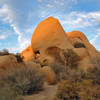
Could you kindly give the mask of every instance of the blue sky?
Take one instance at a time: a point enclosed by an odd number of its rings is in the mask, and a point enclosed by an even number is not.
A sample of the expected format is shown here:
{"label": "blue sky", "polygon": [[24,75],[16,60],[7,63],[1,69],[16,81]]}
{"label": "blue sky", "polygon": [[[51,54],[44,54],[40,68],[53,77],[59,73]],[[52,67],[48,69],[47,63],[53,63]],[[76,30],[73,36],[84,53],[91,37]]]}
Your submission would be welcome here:
{"label": "blue sky", "polygon": [[0,0],[0,50],[4,48],[8,48],[10,52],[19,52],[21,51],[29,45],[32,37],[33,32],[37,25],[43,20],[49,16],[54,16],[52,17],[58,18],[63,27],[66,32],[69,32],[74,30],[78,30],[83,32],[87,37],[92,44],[100,51],[100,0]]}

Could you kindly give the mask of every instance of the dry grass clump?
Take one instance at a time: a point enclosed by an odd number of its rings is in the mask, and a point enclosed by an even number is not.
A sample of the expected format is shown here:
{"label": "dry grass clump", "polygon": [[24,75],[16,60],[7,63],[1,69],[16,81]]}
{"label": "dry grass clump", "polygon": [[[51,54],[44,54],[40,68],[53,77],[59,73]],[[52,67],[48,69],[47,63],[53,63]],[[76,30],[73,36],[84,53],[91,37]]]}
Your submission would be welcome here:
{"label": "dry grass clump", "polygon": [[75,48],[85,48],[87,47],[83,44],[85,43],[82,43],[76,42],[74,45]]}
{"label": "dry grass clump", "polygon": [[44,75],[43,75],[38,71],[28,66],[22,67],[23,66],[19,66],[19,68],[13,69],[8,70],[6,76],[2,76],[2,81],[8,85],[14,92],[21,95],[25,95],[34,93],[38,92],[43,89],[44,77]]}

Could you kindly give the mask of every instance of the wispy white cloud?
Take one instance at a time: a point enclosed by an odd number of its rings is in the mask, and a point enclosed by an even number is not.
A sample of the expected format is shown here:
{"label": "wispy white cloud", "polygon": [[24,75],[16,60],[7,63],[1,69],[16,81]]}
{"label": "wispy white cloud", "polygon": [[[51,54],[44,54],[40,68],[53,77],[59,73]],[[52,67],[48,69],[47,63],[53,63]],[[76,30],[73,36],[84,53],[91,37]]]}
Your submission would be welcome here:
{"label": "wispy white cloud", "polygon": [[[34,21],[34,14],[37,18],[37,13],[39,18],[47,13],[48,15],[54,11],[53,13],[60,9],[64,10],[64,7],[71,7],[71,4],[76,3],[77,0],[37,0],[38,2],[38,7],[35,9],[36,6],[34,5],[35,3],[34,4],[35,0],[32,5],[32,2],[26,2],[23,0],[20,2],[20,0],[13,0],[15,1],[11,0],[10,1],[6,0],[3,0],[3,1],[1,0],[0,2],[2,2],[2,7],[0,9],[0,20],[5,22],[6,24],[7,22],[17,35],[18,39],[19,48],[16,48],[21,51],[22,50],[28,46],[30,44],[31,38],[30,38],[26,36],[30,34],[32,35],[35,25],[34,25],[32,29],[32,26],[30,28],[30,24],[31,25],[33,25]],[[22,3],[22,6],[21,4],[19,5],[18,3]],[[39,10],[37,11],[37,9],[41,9]],[[27,7],[27,8],[25,7],[26,5]],[[12,49],[15,50],[17,49]]]}
{"label": "wispy white cloud", "polygon": [[[16,24],[16,20],[15,19],[16,13],[12,11],[14,10],[10,8],[11,7],[6,4],[5,3],[2,7],[1,9],[0,7],[0,20],[5,21],[3,22],[9,23],[9,24],[13,29],[18,36],[19,47],[18,50],[21,51],[25,48],[26,48],[26,47],[29,43],[29,41],[26,37],[25,39],[22,32],[20,32],[20,30]],[[5,36],[1,36],[0,39],[5,39],[6,37]],[[12,49],[15,50],[17,49]],[[19,50],[19,48],[20,48],[20,49]]]}
{"label": "wispy white cloud", "polygon": [[82,12],[78,12],[74,11],[75,12],[72,12],[66,15],[65,13],[62,17],[61,15],[60,18],[62,20],[60,20],[63,25],[67,25],[65,26],[70,29],[71,28],[75,29],[76,28],[85,28],[91,26],[99,25],[100,23],[100,12],[86,12],[88,13],[84,12],[86,13]]}
{"label": "wispy white cloud", "polygon": [[[2,1],[3,3],[2,7],[0,9],[0,20],[4,21],[4,22],[9,24],[17,35],[18,39],[17,42],[18,40],[19,47],[17,48],[12,48],[9,50],[14,51],[18,50],[20,51],[27,47],[30,44],[31,38],[27,37],[27,35],[31,34],[31,36],[33,32],[37,22],[37,18],[40,22],[40,19],[44,20],[43,19],[49,16],[53,16],[59,19],[61,23],[64,27],[67,30],[65,31],[72,29],[82,29],[90,27],[95,27],[96,25],[100,25],[100,13],[99,11],[95,12],[79,12],[75,11],[71,12],[67,12],[67,10],[71,8],[73,6],[71,5],[77,4],[78,0],[40,0],[36,0],[37,2],[38,1],[37,8],[36,6],[34,2],[35,2],[35,0],[32,1],[31,2],[29,1],[25,2],[24,0],[0,0],[0,2]],[[96,32],[99,33],[92,39],[91,40],[92,42],[90,43],[94,43],[99,36],[98,34],[100,33],[100,32]],[[33,17],[36,16],[36,18]],[[35,24],[35,25],[33,24],[34,22]],[[66,14],[65,12],[66,11]],[[32,26],[33,25],[35,26]]]}
{"label": "wispy white cloud", "polygon": [[59,16],[57,16],[60,20],[61,24],[65,27],[66,30],[69,30],[74,29],[72,30],[82,29],[80,30],[84,29],[88,30],[88,27],[90,31],[92,29],[95,28],[95,33],[93,34],[95,34],[93,38],[90,40],[91,44],[95,45],[95,43],[98,38],[100,38],[100,30],[98,26],[100,26],[100,11],[92,12],[78,12],[74,11],[68,14],[64,14]]}
{"label": "wispy white cloud", "polygon": [[7,36],[5,35],[0,35],[0,40],[3,40],[7,38]]}
{"label": "wispy white cloud", "polygon": [[73,5],[77,4],[77,1],[79,0],[38,0],[39,4],[40,2],[39,7],[40,7],[42,11],[40,11],[40,17],[44,18],[43,17],[51,16],[52,14],[52,16],[56,14],[60,14],[65,11],[67,12],[69,8],[70,9]]}
{"label": "wispy white cloud", "polygon": [[93,37],[94,38],[90,40],[91,44],[94,44],[95,46],[95,42],[97,38],[100,38],[100,33],[98,33]]}

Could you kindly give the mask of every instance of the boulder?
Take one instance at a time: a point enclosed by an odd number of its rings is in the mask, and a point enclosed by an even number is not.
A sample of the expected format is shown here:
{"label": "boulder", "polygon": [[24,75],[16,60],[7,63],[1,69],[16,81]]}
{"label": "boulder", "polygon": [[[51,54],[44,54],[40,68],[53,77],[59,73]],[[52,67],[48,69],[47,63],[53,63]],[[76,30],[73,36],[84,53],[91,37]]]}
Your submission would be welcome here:
{"label": "boulder", "polygon": [[93,58],[97,56],[99,52],[97,51],[93,45],[91,45],[87,38],[84,34],[85,33],[83,33],[79,31],[73,31],[71,32],[67,32],[67,36],[72,45],[73,45],[73,47],[76,42],[81,43],[83,43],[84,44],[86,48],[85,48],[88,52],[90,57]]}
{"label": "boulder", "polygon": [[55,84],[56,82],[56,75],[52,69],[48,66],[45,66],[41,68],[41,72],[45,75],[45,79],[48,84]]}
{"label": "boulder", "polygon": [[0,69],[2,70],[6,70],[12,67],[17,67],[18,62],[17,61],[16,57],[13,55],[6,55],[4,56],[0,56]]}
{"label": "boulder", "polygon": [[35,58],[32,47],[30,46],[29,45],[26,49],[21,52],[21,57],[22,57],[24,62],[30,61],[34,60],[34,56]]}
{"label": "boulder", "polygon": [[66,37],[66,34],[60,23],[57,19],[52,17],[49,17],[43,21],[38,25],[33,34],[31,44],[33,51],[34,49],[35,54],[38,54],[36,53],[40,54],[41,59],[45,59],[45,57],[49,56],[46,54],[46,50],[49,48],[60,48],[62,49],[73,48],[72,44],[70,43]]}

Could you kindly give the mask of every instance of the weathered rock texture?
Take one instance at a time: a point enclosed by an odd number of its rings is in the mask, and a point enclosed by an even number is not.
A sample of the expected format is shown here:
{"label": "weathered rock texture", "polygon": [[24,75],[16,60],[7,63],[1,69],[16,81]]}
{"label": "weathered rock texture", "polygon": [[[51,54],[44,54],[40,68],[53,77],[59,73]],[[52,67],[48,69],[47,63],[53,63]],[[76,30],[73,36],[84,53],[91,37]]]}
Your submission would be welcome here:
{"label": "weathered rock texture", "polygon": [[0,56],[0,70],[6,70],[12,67],[17,67],[17,60],[15,56],[13,55],[6,55],[4,56]]}
{"label": "weathered rock texture", "polygon": [[[34,59],[38,59],[42,64],[46,65],[54,61],[63,62],[63,63],[66,62],[62,53],[62,49],[63,50],[67,51],[68,49],[72,49],[80,58],[79,66],[82,68],[86,69],[85,70],[91,67],[93,67],[91,63],[91,59],[93,59],[98,55],[98,51],[90,44],[87,38],[83,33],[79,31],[65,32],[60,23],[57,19],[52,17],[49,17],[43,21],[38,25],[33,34],[31,42],[31,46],[30,46],[21,53],[21,56],[24,56],[24,61],[29,61]],[[75,46],[76,43],[79,43],[78,46],[79,47]],[[80,45],[81,43],[81,46],[79,46]]]}
{"label": "weathered rock texture", "polygon": [[25,62],[30,61],[32,61],[34,59],[34,55],[33,50],[31,46],[28,46],[26,49],[21,52],[21,56]]}
{"label": "weathered rock texture", "polygon": [[68,32],[67,35],[68,38],[72,44],[74,47],[74,45],[76,42],[81,43],[83,43],[84,44],[86,48],[84,48],[88,51],[89,55],[89,56],[93,57],[97,56],[98,52],[90,43],[87,38],[84,34],[85,33],[83,33],[79,31],[71,31],[73,32]]}
{"label": "weathered rock texture", "polygon": [[70,42],[68,40],[66,36],[66,34],[58,20],[54,18],[50,17],[46,19],[39,24],[35,30],[32,37],[32,43],[31,41],[32,48],[35,52],[39,52],[40,53],[40,57],[42,60],[46,58],[44,57],[48,57],[47,56],[45,51],[49,48],[52,47],[56,47],[64,49],[71,48],[72,48],[72,46]]}
{"label": "weathered rock texture", "polygon": [[45,76],[46,83],[47,81],[48,83],[49,84],[55,84],[56,82],[56,75],[53,70],[49,67],[47,66],[45,66],[40,69],[41,71]]}

